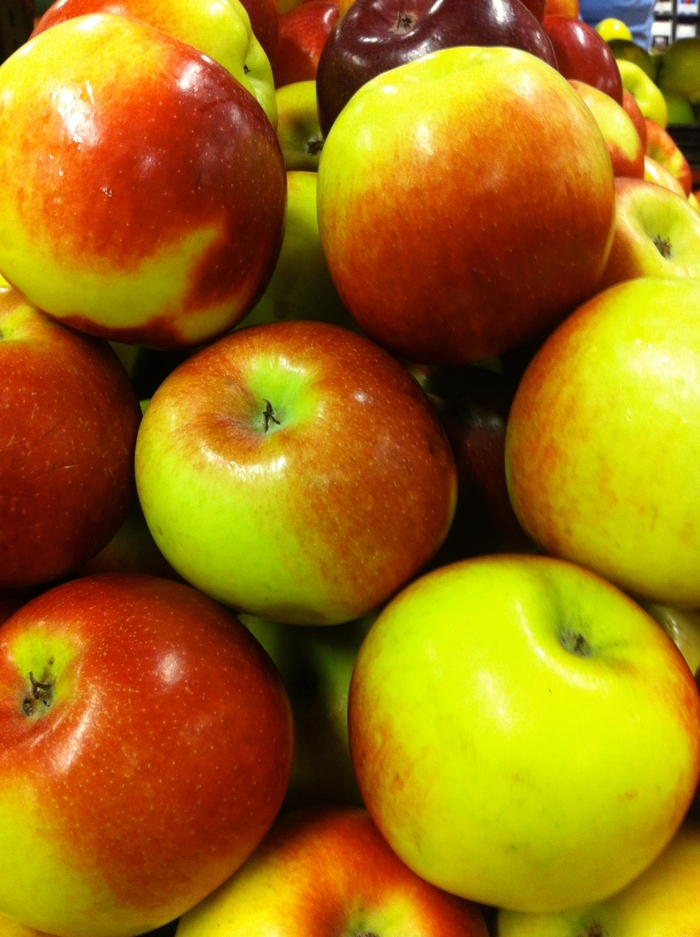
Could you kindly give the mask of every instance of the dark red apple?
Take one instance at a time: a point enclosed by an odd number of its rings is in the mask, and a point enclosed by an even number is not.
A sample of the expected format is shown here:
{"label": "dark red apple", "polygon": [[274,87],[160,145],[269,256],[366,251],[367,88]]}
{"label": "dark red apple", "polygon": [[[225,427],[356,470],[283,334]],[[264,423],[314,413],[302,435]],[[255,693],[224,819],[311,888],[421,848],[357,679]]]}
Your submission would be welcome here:
{"label": "dark red apple", "polygon": [[299,6],[279,16],[279,41],[273,71],[275,86],[280,87],[300,81],[316,79],[318,63],[325,44],[339,17],[338,3],[333,0],[308,0]]}
{"label": "dark red apple", "polygon": [[443,47],[463,45],[510,46],[535,54],[556,69],[557,63],[551,44],[537,17],[518,0],[359,0],[355,0],[334,27],[321,53],[316,76],[320,127],[325,137],[342,107],[358,89],[376,75]]}
{"label": "dark red apple", "polygon": [[567,79],[576,79],[598,88],[611,96],[618,104],[622,105],[623,99],[622,81],[616,60],[608,43],[588,24],[571,16],[553,14],[544,16],[542,25],[550,40],[555,52],[559,70]]}

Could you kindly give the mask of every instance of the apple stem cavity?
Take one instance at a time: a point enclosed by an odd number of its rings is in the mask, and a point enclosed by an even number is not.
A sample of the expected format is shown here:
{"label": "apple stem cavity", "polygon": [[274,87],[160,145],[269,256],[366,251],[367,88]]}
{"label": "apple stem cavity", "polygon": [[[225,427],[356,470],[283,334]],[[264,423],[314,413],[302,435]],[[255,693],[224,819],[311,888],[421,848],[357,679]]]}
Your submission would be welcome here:
{"label": "apple stem cavity", "polygon": [[[591,654],[591,648],[587,640],[581,633],[569,630],[566,630],[560,634],[560,645],[567,651],[579,657],[589,657]],[[595,932],[590,935],[584,935],[584,937],[596,937]]]}
{"label": "apple stem cavity", "polygon": [[280,425],[280,420],[276,418],[273,408],[269,400],[264,399],[265,407],[263,414],[264,424],[264,430],[267,434],[271,422],[277,425]]}
{"label": "apple stem cavity", "polygon": [[318,155],[322,151],[324,143],[323,138],[319,136],[314,136],[307,141],[303,148],[308,155]]}
{"label": "apple stem cavity", "polygon": [[[44,675],[40,681],[35,678],[33,672],[29,671],[28,677],[30,685],[30,689],[23,699],[22,704],[22,709],[26,716],[35,715],[37,711],[41,712],[40,705],[44,710],[51,706],[53,699],[53,684],[48,678],[48,674]],[[52,664],[53,660],[48,663]]]}
{"label": "apple stem cavity", "polygon": [[602,926],[597,923],[591,923],[582,930],[576,937],[606,937],[606,933]]}
{"label": "apple stem cavity", "polygon": [[399,12],[396,22],[392,28],[393,32],[400,35],[404,35],[410,32],[417,22],[417,17],[415,13]]}
{"label": "apple stem cavity", "polygon": [[670,241],[660,236],[653,237],[653,242],[662,257],[669,259],[672,255],[672,249]]}

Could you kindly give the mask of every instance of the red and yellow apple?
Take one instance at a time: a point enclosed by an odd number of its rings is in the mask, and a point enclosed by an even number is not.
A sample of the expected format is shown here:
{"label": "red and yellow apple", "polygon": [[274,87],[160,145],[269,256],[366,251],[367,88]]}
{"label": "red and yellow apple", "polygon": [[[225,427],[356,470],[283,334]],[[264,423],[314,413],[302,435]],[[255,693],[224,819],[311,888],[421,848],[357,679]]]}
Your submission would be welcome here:
{"label": "red and yellow apple", "polygon": [[645,153],[641,138],[631,118],[622,105],[600,89],[581,81],[570,79],[570,83],[581,96],[591,110],[600,128],[608,147],[615,177],[625,177],[644,178],[644,157]]}
{"label": "red and yellow apple", "polygon": [[593,28],[583,21],[570,16],[546,14],[542,22],[545,31],[549,37],[555,52],[558,70],[568,79],[576,79],[598,88],[613,98],[618,104],[622,104],[622,83],[619,69],[614,56],[608,44]]}
{"label": "red and yellow apple", "polygon": [[687,159],[667,130],[654,121],[646,118],[647,134],[646,154],[652,158],[672,174],[680,183],[686,197],[692,193],[692,172]]}

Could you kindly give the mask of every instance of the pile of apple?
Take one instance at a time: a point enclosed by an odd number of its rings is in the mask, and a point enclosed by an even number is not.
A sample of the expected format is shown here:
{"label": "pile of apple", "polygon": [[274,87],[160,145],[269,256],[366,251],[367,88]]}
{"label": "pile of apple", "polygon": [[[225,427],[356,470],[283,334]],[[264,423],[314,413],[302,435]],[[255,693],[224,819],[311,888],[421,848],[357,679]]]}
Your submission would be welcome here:
{"label": "pile of apple", "polygon": [[700,916],[700,831],[695,822],[700,765],[700,220],[689,164],[606,41],[568,9],[518,0],[360,0],[344,5],[312,0],[283,12],[272,0],[202,4],[196,0],[56,0],[23,46],[0,66],[0,423],[0,937],[131,937],[155,930],[180,937],[650,937],[695,934]]}

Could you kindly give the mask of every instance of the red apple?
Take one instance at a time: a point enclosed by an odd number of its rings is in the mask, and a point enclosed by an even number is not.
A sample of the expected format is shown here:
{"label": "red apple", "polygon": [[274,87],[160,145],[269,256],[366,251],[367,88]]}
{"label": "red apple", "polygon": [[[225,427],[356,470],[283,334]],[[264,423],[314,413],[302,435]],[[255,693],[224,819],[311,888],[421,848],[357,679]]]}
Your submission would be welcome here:
{"label": "red apple", "polygon": [[545,0],[544,16],[551,15],[563,15],[578,19],[580,15],[579,0]]}
{"label": "red apple", "polygon": [[276,88],[297,82],[315,79],[320,55],[329,35],[338,19],[339,13],[337,0],[308,0],[299,6],[281,15],[279,19],[279,37],[278,48],[273,70]]}
{"label": "red apple", "polygon": [[611,159],[614,176],[619,177],[630,177],[642,179],[644,175],[644,148],[638,132],[631,118],[622,105],[618,104],[612,97],[599,89],[576,79],[569,79],[572,85],[581,96],[591,110],[605,139]]}
{"label": "red apple", "polygon": [[273,68],[276,59],[279,41],[279,13],[276,0],[241,0],[242,4],[248,12],[253,32],[266,54],[270,63]]}
{"label": "red apple", "polygon": [[622,106],[631,118],[638,133],[644,149],[646,152],[647,138],[646,120],[636,99],[629,89],[623,87],[623,99]]}
{"label": "red apple", "polygon": [[551,44],[540,22],[533,13],[517,0],[439,0],[356,0],[331,32],[320,56],[317,75],[318,111],[321,130],[326,136],[340,111],[356,90],[377,75],[435,50],[449,46],[512,46],[536,55],[555,68],[557,63]]}
{"label": "red apple", "polygon": [[692,188],[692,172],[688,161],[672,137],[666,130],[653,120],[646,118],[647,139],[646,154],[662,165],[666,169],[680,182],[686,197],[690,195]]}
{"label": "red apple", "polygon": [[622,82],[617,62],[610,47],[594,28],[582,21],[571,16],[550,14],[544,17],[543,26],[553,45],[557,60],[559,71],[568,79],[576,79],[598,88],[611,96],[618,104],[622,105]]}
{"label": "red apple", "polygon": [[214,934],[267,935],[293,933],[307,935],[338,934],[391,937],[419,934],[425,937],[487,937],[488,931],[479,907],[430,885],[408,869],[391,850],[364,809],[347,807],[317,808],[292,812],[281,818],[253,856],[239,872],[210,897],[182,917],[178,927],[177,937],[207,937]]}
{"label": "red apple", "polygon": [[125,517],[134,480],[133,452],[141,414],[137,398],[119,359],[106,342],[82,335],[50,319],[14,290],[0,293],[0,557],[0,590],[19,588],[49,581],[71,573],[98,552],[117,531]]}
{"label": "red apple", "polygon": [[188,586],[150,576],[109,574],[79,578],[54,588],[24,605],[0,629],[0,901],[2,913],[26,926],[64,937],[137,935],[177,918],[234,873],[260,843],[274,820],[285,794],[292,759],[292,724],[288,699],[277,671],[266,652],[233,615]]}
{"label": "red apple", "polygon": [[275,131],[260,105],[225,68],[189,45],[133,18],[109,13],[70,19],[40,33],[0,67],[0,135],[0,269],[5,277],[43,310],[77,328],[113,340],[164,348],[194,346],[230,329],[253,307],[271,276],[281,244],[286,192],[285,166]]}

